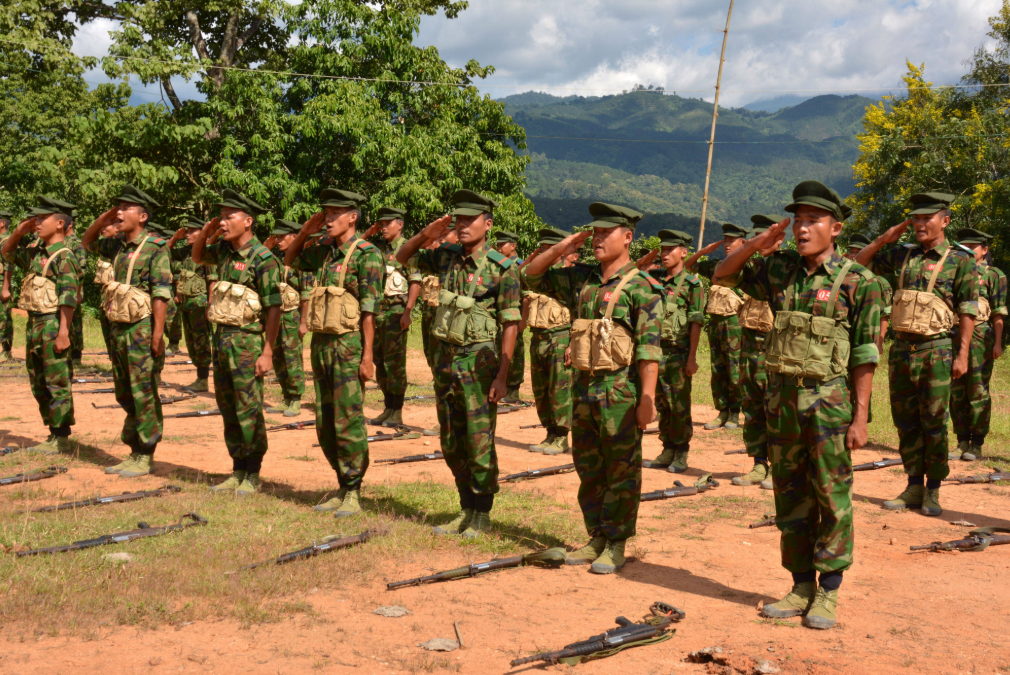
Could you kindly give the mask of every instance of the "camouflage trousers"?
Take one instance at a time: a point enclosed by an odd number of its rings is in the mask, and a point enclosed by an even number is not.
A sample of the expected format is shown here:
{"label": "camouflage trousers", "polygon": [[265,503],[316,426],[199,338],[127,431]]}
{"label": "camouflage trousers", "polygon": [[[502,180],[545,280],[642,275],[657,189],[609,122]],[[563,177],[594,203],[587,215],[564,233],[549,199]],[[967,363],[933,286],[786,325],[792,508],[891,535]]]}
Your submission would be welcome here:
{"label": "camouflage trousers", "polygon": [[975,329],[970,345],[968,357],[968,370],[965,375],[952,382],[950,393],[950,411],[954,432],[958,441],[968,441],[982,446],[990,428],[991,410],[990,382],[994,363],[992,356],[995,336],[991,327],[987,324]]}
{"label": "camouflage trousers", "polygon": [[422,321],[421,325],[422,337],[422,345],[424,354],[429,367],[434,371],[436,364],[436,358],[435,349],[437,345],[437,339],[431,335],[431,330],[437,308],[435,307],[429,307],[426,303],[422,303]]}
{"label": "camouflage trousers", "polygon": [[83,353],[84,346],[83,325],[83,307],[80,303],[74,312],[70,336],[71,340],[70,350],[72,359],[80,359]]}
{"label": "camouflage trousers", "polygon": [[751,329],[743,328],[740,379],[740,388],[742,399],[742,410],[745,420],[742,432],[748,456],[757,459],[768,459],[767,443],[767,422],[765,410],[765,398],[768,380],[768,376],[765,370],[764,334]]}
{"label": "camouflage trousers", "polygon": [[376,381],[384,396],[386,408],[402,409],[402,400],[406,391],[407,381],[406,364],[408,331],[401,330],[399,321],[404,310],[404,305],[380,306],[380,311],[375,316],[375,334],[373,344],[373,360],[376,370]]}
{"label": "camouflage trousers", "polygon": [[178,305],[173,298],[169,300],[166,315],[164,334],[166,345],[177,345],[181,342],[183,335],[183,320],[182,313]]}
{"label": "camouflage trousers", "polygon": [[532,330],[530,350],[532,388],[539,421],[548,431],[557,430],[558,435],[567,435],[572,425],[572,401],[571,397],[572,375],[572,368],[565,365],[564,354],[570,342],[569,329],[565,328],[558,330]]}
{"label": "camouflage trousers", "polygon": [[71,387],[70,349],[59,354],[54,347],[60,324],[59,314],[31,314],[26,325],[26,364],[29,375],[32,394],[36,399],[43,422],[52,431],[63,428],[68,428],[75,424],[74,409]]}
{"label": "camouflage trousers", "polygon": [[726,317],[711,315],[709,319],[708,332],[712,368],[711,385],[714,407],[720,411],[739,411],[741,407],[740,376],[740,359],[742,332],[735,315]]}
{"label": "camouflage trousers", "polygon": [[369,465],[368,445],[363,412],[363,387],[358,375],[363,351],[361,334],[357,331],[340,335],[313,333],[311,343],[311,362],[314,375],[316,426],[317,437],[325,456],[337,474],[340,488],[358,489]]}
{"label": "camouflage trousers", "polygon": [[304,393],[305,379],[303,360],[303,340],[299,335],[300,313],[298,309],[281,313],[276,341],[273,347],[273,358],[272,363],[285,401],[300,401]]}
{"label": "camouflage trousers", "polygon": [[183,329],[189,358],[197,368],[209,368],[212,362],[211,335],[212,325],[207,321],[206,314],[208,300],[206,295],[183,298],[181,312]]}
{"label": "camouflage trousers", "polygon": [[795,378],[786,378],[777,374],[769,374],[767,387],[768,445],[776,508],[776,524],[781,533],[780,547],[783,567],[792,573],[842,571],[851,566],[853,559],[854,531],[851,499],[853,482],[851,453],[845,446],[845,436],[852,419],[849,388],[843,377],[811,388],[797,384]]}
{"label": "camouflage trousers", "polygon": [[492,382],[498,373],[499,358],[489,342],[482,348],[467,352],[466,348],[449,345],[433,338],[437,342],[436,349],[437,364],[433,374],[442,451],[460,494],[487,495],[498,493],[498,463],[495,446],[497,406],[489,403],[488,398]]}
{"label": "camouflage trousers", "polygon": [[132,324],[110,322],[110,333],[113,350],[111,357],[113,369],[116,399],[126,412],[126,416],[121,435],[122,442],[136,452],[153,455],[157,443],[162,439],[163,427],[163,416],[159,390],[160,373],[163,369],[165,356],[155,357],[152,353],[152,321],[150,317]]}
{"label": "camouflage trousers", "polygon": [[664,448],[676,451],[687,451],[693,436],[693,424],[691,404],[692,377],[686,374],[688,351],[681,348],[664,346],[657,385],[656,400],[659,422],[659,436]]}
{"label": "camouflage trousers", "polygon": [[[10,300],[6,302],[0,303],[0,346],[2,350],[8,352],[11,350],[13,341],[14,325],[12,314],[12,309],[16,301],[13,296]],[[76,317],[77,311],[74,312]]]}
{"label": "camouflage trousers", "polygon": [[[508,390],[520,389],[524,381],[525,369],[525,345],[524,332],[517,332],[517,337],[506,379],[506,386]],[[496,350],[498,354],[502,354],[502,338],[503,334],[500,330],[496,342]]]}
{"label": "camouflage trousers", "polygon": [[112,340],[111,323],[107,318],[103,309],[99,309],[98,316],[103,338],[110,360],[114,349]]}
{"label": "camouflage trousers", "polygon": [[584,371],[576,371],[574,379],[572,445],[573,460],[580,479],[578,499],[589,536],[604,536],[613,540],[624,540],[635,535],[642,485],[642,433],[637,425],[636,412],[639,385],[627,369],[593,375]]}
{"label": "camouflage trousers", "polygon": [[953,349],[951,344],[932,348],[911,350],[908,342],[896,339],[891,345],[889,359],[889,380],[892,418],[897,429],[899,441],[899,449],[906,474],[913,476],[925,476],[929,479],[941,479],[948,476],[948,405],[950,396]]}
{"label": "camouflage trousers", "polygon": [[230,457],[234,460],[244,460],[264,457],[268,448],[263,401],[264,378],[255,375],[255,362],[261,356],[265,339],[263,334],[246,332],[236,327],[216,325],[213,375],[216,401],[221,412],[224,424],[224,438]]}

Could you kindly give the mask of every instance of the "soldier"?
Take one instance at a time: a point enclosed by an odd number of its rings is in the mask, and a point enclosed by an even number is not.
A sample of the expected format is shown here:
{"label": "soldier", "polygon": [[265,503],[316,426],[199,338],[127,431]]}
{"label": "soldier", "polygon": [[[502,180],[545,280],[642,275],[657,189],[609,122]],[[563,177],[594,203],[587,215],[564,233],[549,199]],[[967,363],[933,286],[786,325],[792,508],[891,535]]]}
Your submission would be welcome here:
{"label": "soldier", "polygon": [[989,243],[995,236],[972,228],[962,228],[957,235],[960,244],[972,250],[979,269],[979,311],[970,344],[967,373],[951,383],[950,410],[954,431],[958,440],[957,452],[950,454],[949,458],[973,461],[982,458],[982,447],[989,430],[991,414],[991,400],[989,387],[994,361],[1002,355],[1002,338],[1004,318],[1007,314],[1007,277],[1002,271],[990,264]]}
{"label": "soldier", "polygon": [[[740,359],[742,335],[737,316],[744,302],[741,291],[734,289],[711,287],[706,312],[710,315],[708,330],[712,372],[711,385],[714,406],[719,412],[718,417],[703,426],[707,430],[722,428],[737,429],[741,407],[740,374]],[[719,261],[711,259],[699,263],[698,259],[703,255],[708,255],[722,244],[727,256],[744,245],[750,230],[730,223],[722,225],[723,239],[704,247],[685,261],[685,268],[709,279]]]}
{"label": "soldier", "polygon": [[664,229],[659,232],[661,250],[660,259],[666,271],[661,294],[663,309],[661,343],[663,358],[659,373],[657,399],[660,433],[663,451],[655,460],[644,462],[644,466],[651,468],[665,468],[674,473],[681,473],[687,470],[687,458],[693,431],[691,405],[692,378],[698,369],[696,358],[697,347],[704,321],[705,291],[697,275],[687,272],[683,263],[694,237],[680,231]]}
{"label": "soldier", "polygon": [[[507,393],[501,402],[512,404],[524,404],[519,391],[523,383],[525,372],[525,344],[524,335],[528,313],[528,304],[525,300],[522,305],[521,317],[517,330],[516,345],[506,381]],[[518,271],[524,261],[518,257],[517,252],[518,234],[505,230],[499,230],[495,235],[496,239],[495,250],[502,255],[512,260],[514,265]],[[499,335],[498,351],[501,352],[501,333]]]}
{"label": "soldier", "polygon": [[283,404],[266,409],[268,413],[282,414],[286,417],[296,417],[301,414],[301,399],[304,393],[305,379],[303,360],[303,334],[299,329],[303,322],[301,307],[309,298],[308,289],[303,282],[303,274],[284,264],[283,256],[297,237],[302,225],[289,220],[279,219],[265,245],[272,251],[276,247],[274,255],[282,271],[280,284],[281,306],[280,323],[276,341],[273,348],[273,365],[284,400]]}
{"label": "soldier", "polygon": [[[363,384],[374,377],[373,347],[375,336],[375,313],[379,308],[382,292],[383,260],[378,248],[357,236],[356,228],[362,217],[361,208],[367,197],[350,191],[328,188],[319,194],[322,210],[306,222],[285,254],[285,263],[295,270],[315,274],[308,307],[308,329],[312,331],[311,358],[315,387],[316,434],[323,451],[337,475],[339,486],[337,496],[314,508],[318,511],[335,511],[336,517],[350,517],[360,512],[360,489],[369,461],[367,437],[363,414]],[[324,226],[329,241],[303,250],[304,242]]]}
{"label": "soldier", "polygon": [[[431,336],[431,330],[438,304],[438,293],[440,282],[438,275],[428,275],[423,277],[419,283],[420,291],[419,296],[422,302],[422,344],[426,360],[434,376],[437,360],[435,349],[437,345],[437,339]],[[455,229],[455,217],[453,216],[447,229],[439,238],[428,243],[424,248],[433,250],[443,245],[452,245],[457,243],[457,237]],[[422,431],[422,435],[432,437],[440,435],[440,425],[436,422],[434,426]]]}
{"label": "soldier", "polygon": [[380,232],[384,245],[379,248],[385,264],[385,277],[382,298],[375,318],[376,324],[373,359],[376,369],[376,381],[384,396],[384,410],[378,417],[371,419],[369,423],[386,427],[396,427],[403,424],[402,415],[403,402],[407,384],[406,360],[408,331],[412,321],[412,314],[420,289],[421,276],[409,265],[403,265],[396,260],[395,254],[406,240],[403,235],[405,211],[385,206],[376,212],[376,221],[364,235],[365,240]]}
{"label": "soldier", "polygon": [[[553,455],[569,452],[568,435],[572,425],[572,402],[571,398],[572,370],[564,355],[570,343],[571,318],[568,309],[549,296],[527,291],[523,304],[527,308],[531,337],[530,351],[532,388],[538,416],[547,433],[545,441],[530,446],[530,451]],[[553,228],[544,228],[539,231],[540,253],[544,252],[561,241],[572,233]],[[551,268],[569,267],[570,263],[558,259]]]}
{"label": "soldier", "polygon": [[[732,484],[743,486],[758,484],[764,489],[773,489],[768,463],[767,426],[764,403],[767,386],[767,376],[764,366],[764,342],[773,321],[772,313],[769,304],[747,296],[738,314],[738,321],[741,326],[742,340],[740,385],[744,418],[743,437],[748,456],[754,460],[754,466],[748,474],[731,478]],[[757,236],[778,222],[774,217],[763,215],[756,215],[751,218],[753,225],[752,236]]]}
{"label": "soldier", "polygon": [[[166,240],[165,250],[169,254],[170,270],[172,275],[171,296],[167,303],[165,323],[166,341],[167,345],[163,356],[170,357],[180,351],[178,342],[181,338],[181,332],[173,335],[171,331],[181,331],[181,315],[179,304],[176,300],[178,276],[181,270],[181,265],[173,256],[173,250],[177,241],[175,237],[177,231],[168,226],[153,222],[149,227],[150,231]],[[174,349],[169,348],[174,344]]]}
{"label": "soldier", "polygon": [[[573,457],[580,480],[578,499],[591,542],[568,555],[568,564],[591,564],[592,573],[611,574],[624,567],[626,540],[635,534],[641,493],[642,431],[656,417],[655,390],[661,360],[662,286],[630,260],[629,247],[642,214],[625,207],[596,203],[589,207],[594,229],[573,234],[532,260],[523,271],[530,289],[548,294],[566,306],[574,317],[570,353],[576,372],[573,388]],[[596,265],[550,269],[551,263],[576,251],[591,236]],[[600,331],[609,329],[610,343],[600,341]]]}
{"label": "soldier", "polygon": [[[757,300],[769,302],[777,319],[766,340],[768,442],[775,495],[776,523],[781,533],[782,565],[793,575],[793,589],[782,600],[762,607],[763,616],[781,618],[804,615],[803,626],[826,630],[836,624],[838,593],[844,571],[852,565],[853,537],[851,452],[866,444],[868,403],[879,352],[877,346],[881,300],[879,283],[867,269],[836,254],[834,242],[851,210],[835,191],[816,181],[804,181],[793,190],[793,202],[784,209],[794,214],[792,224],[797,250],[769,253],[783,238],[790,221],[786,219],[745,243],[718,265],[713,275],[715,283],[738,287]],[[769,257],[751,258],[757,252],[767,252]]]}
{"label": "soldier", "polygon": [[[890,275],[896,280],[891,319],[895,334],[889,357],[889,379],[892,417],[898,432],[899,448],[908,480],[907,488],[896,499],[883,502],[884,509],[921,508],[922,515],[937,516],[942,514],[939,498],[941,481],[949,474],[947,423],[951,381],[967,373],[969,348],[978,310],[979,273],[973,256],[968,250],[951,244],[943,233],[950,221],[950,204],[955,197],[945,193],[931,192],[912,195],[911,218],[887,230],[858,254],[856,259],[861,265],[872,263],[876,273]],[[898,241],[910,226],[914,227],[915,243],[885,247]],[[953,328],[957,323],[959,340],[955,358],[952,341]]]}
{"label": "soldier", "polygon": [[[175,300],[181,317],[187,352],[197,371],[196,380],[184,389],[190,393],[209,392],[210,367],[212,362],[211,337],[211,327],[207,319],[208,285],[216,279],[212,267],[196,264],[192,258],[192,246],[206,223],[203,218],[190,213],[185,227],[180,228],[173,234],[168,248],[178,271]],[[187,242],[181,247],[174,247],[181,239]]]}
{"label": "soldier", "polygon": [[[0,271],[3,275],[3,285],[0,291],[0,349],[0,363],[10,362],[14,359],[11,352],[13,340],[13,322],[12,311],[13,301],[10,289],[11,274],[5,263],[0,258]],[[0,210],[0,245],[8,236],[8,229],[13,215],[9,212]]]}
{"label": "soldier", "polygon": [[[505,397],[507,376],[515,347],[521,304],[519,276],[513,261],[492,249],[486,237],[492,226],[495,201],[470,190],[459,190],[452,195],[459,244],[444,245],[434,250],[419,250],[426,244],[442,236],[450,222],[449,214],[429,224],[400,248],[396,257],[403,265],[415,255],[419,272],[440,277],[440,302],[431,332],[436,339],[434,379],[442,452],[453,474],[460,499],[461,513],[448,523],[434,528],[436,534],[460,534],[471,540],[490,528],[490,513],[498,486],[498,465],[495,447],[497,403]],[[501,354],[495,354],[498,326],[502,329]]]}
{"label": "soldier", "polygon": [[[80,291],[78,299],[78,311],[74,312],[71,340],[71,362],[73,367],[81,367],[84,346],[83,323],[83,276],[81,276]],[[71,251],[75,257],[82,275],[87,268],[87,252],[84,248],[80,239],[76,236],[75,231],[76,209],[70,214],[70,219],[65,225],[65,244]]]}
{"label": "soldier", "polygon": [[[40,196],[38,205],[3,243],[0,249],[4,260],[26,271],[18,307],[29,312],[26,327],[26,362],[33,395],[36,399],[43,422],[50,430],[47,440],[29,448],[30,451],[52,454],[69,451],[71,427],[75,422],[71,383],[70,351],[73,316],[79,305],[80,289],[80,269],[76,259],[65,244],[65,227],[75,206],[65,201]],[[37,246],[17,247],[25,233],[38,232],[39,242]]]}

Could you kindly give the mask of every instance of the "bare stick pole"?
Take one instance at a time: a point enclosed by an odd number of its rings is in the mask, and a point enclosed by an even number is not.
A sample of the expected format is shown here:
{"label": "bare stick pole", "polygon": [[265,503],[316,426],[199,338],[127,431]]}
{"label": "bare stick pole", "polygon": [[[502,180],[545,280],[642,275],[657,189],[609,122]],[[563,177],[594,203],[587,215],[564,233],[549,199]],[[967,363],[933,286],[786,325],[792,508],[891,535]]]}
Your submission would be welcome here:
{"label": "bare stick pole", "polygon": [[702,248],[704,235],[713,157],[715,135],[722,75],[731,17],[733,8],[734,0],[730,0],[723,40],[715,92],[711,132],[709,144],[706,176],[703,197],[700,227],[697,248]]}

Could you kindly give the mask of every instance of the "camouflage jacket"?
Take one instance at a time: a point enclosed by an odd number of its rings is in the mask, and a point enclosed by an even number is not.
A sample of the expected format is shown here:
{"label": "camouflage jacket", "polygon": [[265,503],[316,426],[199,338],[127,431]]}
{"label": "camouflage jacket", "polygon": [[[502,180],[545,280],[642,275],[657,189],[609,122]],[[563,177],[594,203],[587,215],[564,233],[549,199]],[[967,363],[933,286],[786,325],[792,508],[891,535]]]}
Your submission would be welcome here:
{"label": "camouflage jacket", "polygon": [[[723,259],[715,259],[709,258],[695,264],[693,270],[688,270],[697,274],[698,276],[703,277],[711,281],[715,268]],[[742,298],[744,293],[738,289],[734,289],[737,295]]]}
{"label": "camouflage jacket", "polygon": [[[280,281],[280,268],[274,255],[259,242],[257,238],[254,237],[236,251],[229,241],[221,240],[204,247],[202,264],[211,266],[217,281],[244,285],[256,291],[259,296],[261,305],[264,310],[281,304],[280,290],[278,285]],[[264,332],[265,312],[261,316],[261,320],[240,328],[227,328],[254,333]]]}
{"label": "camouflage jacket", "polygon": [[358,300],[360,313],[377,313],[383,292],[383,260],[377,247],[355,235],[342,245],[337,245],[321,243],[302,250],[291,265],[291,269],[306,273],[303,281],[308,281],[311,273],[311,284],[308,289],[315,285],[326,286],[337,286],[346,256],[352,246],[357,248],[350,258],[344,280],[344,288]]}
{"label": "camouflage jacket", "polygon": [[[704,288],[697,275],[682,269],[680,273],[670,278],[664,278],[661,283],[664,287],[661,293],[665,296],[673,296],[682,279],[683,283],[676,295],[676,306],[686,312],[688,322],[705,326],[705,306],[706,296]],[[687,350],[690,345],[690,335],[689,331],[672,346],[678,351]]]}
{"label": "camouflage jacket", "polygon": [[47,270],[47,278],[54,281],[59,305],[77,308],[81,289],[81,269],[72,249],[66,245],[65,241],[56,243],[48,247],[39,239],[37,246],[17,247],[3,258],[28,273],[40,275],[49,257],[63,249],[69,249],[70,253],[60,254]]}
{"label": "camouflage jacket", "polygon": [[990,318],[987,322],[975,325],[975,334],[980,337],[984,336],[992,331],[992,321],[995,316],[999,315],[1004,317],[1008,315],[1007,300],[1008,284],[1006,275],[998,268],[984,264],[978,265],[982,282],[979,288],[979,297],[985,297],[989,304],[991,313]]}
{"label": "camouflage jacket", "polygon": [[199,277],[208,282],[216,281],[216,274],[215,269],[211,266],[203,264],[197,264],[192,258],[192,245],[187,244],[171,248],[170,255],[173,264],[171,268],[174,276],[178,276],[180,272],[187,271],[194,272]]}
{"label": "camouflage jacket", "polygon": [[283,253],[275,250],[272,252],[277,261],[279,266],[280,282],[287,284],[299,294],[299,298],[303,301],[308,299],[312,284],[312,276],[290,267],[285,266]]}
{"label": "camouflage jacket", "polygon": [[478,278],[473,296],[476,303],[484,308],[491,316],[496,317],[499,325],[521,321],[521,291],[517,268],[510,259],[498,253],[485,241],[470,255],[465,254],[462,246],[458,244],[445,244],[434,250],[420,250],[415,257],[419,273],[437,275],[444,290],[461,295],[466,295],[477,268],[486,258],[487,262]]}
{"label": "camouflage jacket", "polygon": [[[603,318],[612,292],[628,272],[636,268],[634,261],[630,261],[607,280],[602,279],[601,266],[577,264],[571,267],[550,269],[543,275],[524,275],[528,285],[534,292],[541,292],[553,297],[568,308],[574,318],[589,319]],[[634,361],[662,361],[661,337],[661,323],[663,316],[663,307],[660,295],[665,288],[646,272],[641,271],[627,283],[615,303],[612,319],[632,332],[636,346]]]}
{"label": "camouflage jacket", "polygon": [[387,297],[384,292],[386,275],[391,274],[393,270],[397,270],[410,282],[419,282],[423,279],[416,267],[416,256],[405,265],[400,263],[396,260],[395,254],[406,241],[402,235],[389,242],[384,240],[380,242],[379,249],[384,261],[383,288],[381,304],[383,308],[392,307],[402,307],[406,305],[408,295],[391,296]]}
{"label": "camouflage jacket", "polygon": [[[133,241],[127,241],[124,234],[108,238],[100,238],[91,243],[90,250],[99,256],[113,261],[114,280],[121,283],[127,283],[127,275],[131,261],[136,257],[130,284],[149,294],[152,299],[170,300],[173,296],[169,254],[166,248],[167,240],[145,229]],[[146,242],[138,252],[138,248],[146,237]]]}
{"label": "camouflage jacket", "polygon": [[69,249],[77,260],[82,276],[87,268],[88,258],[88,251],[84,248],[81,240],[74,234],[66,237],[64,242]]}

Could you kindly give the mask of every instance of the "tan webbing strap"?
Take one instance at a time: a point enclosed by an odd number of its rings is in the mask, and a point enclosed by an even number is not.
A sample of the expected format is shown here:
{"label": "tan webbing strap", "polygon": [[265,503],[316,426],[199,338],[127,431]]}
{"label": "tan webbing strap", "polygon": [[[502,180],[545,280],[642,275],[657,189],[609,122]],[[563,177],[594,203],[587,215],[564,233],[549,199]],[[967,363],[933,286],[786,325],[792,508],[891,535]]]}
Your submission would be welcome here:
{"label": "tan webbing strap", "polygon": [[683,271],[681,279],[678,282],[674,289],[673,295],[674,301],[679,300],[679,295],[685,281],[686,281],[687,273]]}
{"label": "tan webbing strap", "polygon": [[938,275],[942,268],[942,266],[950,252],[952,247],[949,245],[947,250],[942,256],[934,269],[927,287],[925,293],[932,293]]}
{"label": "tan webbing strap", "polygon": [[639,273],[639,271],[636,267],[636,269],[629,271],[622,279],[612,294],[607,306],[604,318],[608,320],[612,317],[613,310],[619,295],[627,283]]}
{"label": "tan webbing strap", "polygon": [[65,247],[57,251],[48,257],[43,267],[41,274],[42,277],[45,278],[47,274],[50,265],[55,258],[60,254],[69,251],[69,248]]}
{"label": "tan webbing strap", "polygon": [[128,273],[126,278],[125,285],[129,286],[132,278],[132,274],[141,249],[151,236],[148,233],[142,240],[131,258],[131,261],[128,267]]}
{"label": "tan webbing strap", "polygon": [[824,316],[828,318],[833,318],[837,296],[846,275],[854,262],[850,260],[843,266],[837,275],[832,286],[829,297],[827,310]]}
{"label": "tan webbing strap", "polygon": [[898,290],[902,290],[903,288],[904,277],[907,265],[912,249],[909,249],[907,252],[902,265],[898,281]]}
{"label": "tan webbing strap", "polygon": [[355,239],[349,249],[343,261],[343,262],[338,283],[338,288],[343,288],[349,261],[354,251],[358,248],[359,244],[362,240]]}
{"label": "tan webbing strap", "polygon": [[290,267],[286,265],[284,267],[284,274],[283,283],[287,283],[288,276],[290,271]]}
{"label": "tan webbing strap", "polygon": [[474,272],[467,293],[467,298],[472,298],[479,280],[480,276],[488,261],[487,254],[485,256]]}

